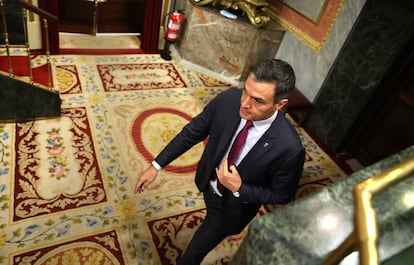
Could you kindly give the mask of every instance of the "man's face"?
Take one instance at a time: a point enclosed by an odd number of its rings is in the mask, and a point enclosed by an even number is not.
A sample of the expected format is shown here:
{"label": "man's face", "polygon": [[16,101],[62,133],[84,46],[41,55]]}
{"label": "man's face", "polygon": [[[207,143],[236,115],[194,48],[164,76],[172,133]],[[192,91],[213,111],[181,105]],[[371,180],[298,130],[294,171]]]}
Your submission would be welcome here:
{"label": "man's face", "polygon": [[276,110],[280,109],[287,104],[287,99],[283,99],[275,104],[274,101],[274,94],[276,91],[274,83],[260,82],[256,82],[250,75],[245,82],[245,86],[242,94],[241,99],[240,116],[247,120],[251,120],[255,121],[264,120],[272,116]]}

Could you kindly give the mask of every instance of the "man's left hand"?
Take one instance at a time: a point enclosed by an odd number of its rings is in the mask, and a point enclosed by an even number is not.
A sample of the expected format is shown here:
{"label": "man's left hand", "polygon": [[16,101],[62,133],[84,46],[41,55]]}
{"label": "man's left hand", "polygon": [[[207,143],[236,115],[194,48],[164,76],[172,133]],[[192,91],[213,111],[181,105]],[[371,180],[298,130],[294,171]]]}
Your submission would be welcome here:
{"label": "man's left hand", "polygon": [[238,171],[235,165],[230,165],[232,166],[228,167],[228,162],[227,158],[225,158],[221,165],[217,168],[216,167],[216,172],[218,179],[222,185],[228,189],[233,192],[235,192],[239,190],[242,184],[242,181]]}

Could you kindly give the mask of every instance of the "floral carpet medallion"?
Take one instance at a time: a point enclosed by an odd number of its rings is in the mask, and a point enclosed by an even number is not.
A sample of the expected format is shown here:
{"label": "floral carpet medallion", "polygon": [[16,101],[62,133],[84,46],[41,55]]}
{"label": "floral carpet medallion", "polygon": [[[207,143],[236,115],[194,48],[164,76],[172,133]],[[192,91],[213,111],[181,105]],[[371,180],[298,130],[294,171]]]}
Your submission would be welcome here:
{"label": "floral carpet medallion", "polygon": [[61,118],[54,120],[49,120],[21,123],[16,125],[16,160],[14,188],[14,213],[13,220],[16,221],[27,218],[85,206],[107,201],[100,172],[96,159],[93,143],[85,108],[74,108],[72,109],[63,109]]}
{"label": "floral carpet medallion", "polygon": [[[229,85],[180,65],[173,60],[167,63],[157,55],[114,55],[108,56],[61,55],[51,56],[53,83],[60,93],[62,104],[62,117],[18,123],[0,123],[0,264],[80,264],[120,264],[151,265],[176,264],[205,215],[204,201],[194,182],[195,169],[206,142],[199,143],[158,173],[156,180],[142,193],[134,194],[135,184],[140,174],[149,166],[151,161],[191,118],[201,112],[205,105],[220,92],[228,89]],[[345,175],[326,153],[313,141],[311,137],[287,115],[299,133],[307,153],[303,174],[296,197],[299,198],[334,182]],[[247,229],[240,234],[226,238],[205,259],[202,264],[228,264],[245,236]],[[265,205],[258,216],[277,209]]]}

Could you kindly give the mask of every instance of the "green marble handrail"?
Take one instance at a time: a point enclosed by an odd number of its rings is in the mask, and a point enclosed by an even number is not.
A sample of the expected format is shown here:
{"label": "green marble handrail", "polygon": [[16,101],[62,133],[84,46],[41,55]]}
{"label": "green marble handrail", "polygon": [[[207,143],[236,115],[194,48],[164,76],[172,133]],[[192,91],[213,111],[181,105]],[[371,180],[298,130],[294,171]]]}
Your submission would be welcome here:
{"label": "green marble handrail", "polygon": [[323,265],[330,265],[337,264],[355,249],[359,250],[359,260],[361,265],[377,265],[379,261],[377,248],[378,232],[378,228],[375,210],[372,204],[372,196],[401,181],[409,177],[414,171],[414,157],[413,157],[383,172],[356,185],[353,190],[355,213],[355,228],[352,232],[339,247],[334,250],[323,263]]}

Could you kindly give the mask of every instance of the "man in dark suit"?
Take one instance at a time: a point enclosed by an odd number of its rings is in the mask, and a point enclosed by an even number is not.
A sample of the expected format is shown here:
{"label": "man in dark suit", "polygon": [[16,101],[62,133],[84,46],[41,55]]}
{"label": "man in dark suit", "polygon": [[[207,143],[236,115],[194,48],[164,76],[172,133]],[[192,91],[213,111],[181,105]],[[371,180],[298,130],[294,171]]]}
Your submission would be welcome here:
{"label": "man in dark suit", "polygon": [[[284,204],[291,201],[297,189],[304,162],[305,152],[296,131],[280,110],[288,103],[288,97],[295,84],[295,74],[290,65],[282,60],[272,59],[257,64],[252,67],[243,89],[233,88],[223,92],[206,105],[203,111],[189,122],[182,130],[163,150],[155,159],[147,170],[143,172],[136,184],[135,191],[142,192],[157,177],[157,172],[193,146],[208,137],[208,142],[199,162],[195,178],[196,185],[203,194],[207,211],[206,218],[194,235],[187,249],[177,264],[200,264],[206,255],[227,236],[240,233],[255,216],[262,204]],[[232,143],[245,124],[252,122],[253,126],[248,129],[247,139],[234,161],[229,163],[228,158]]]}

